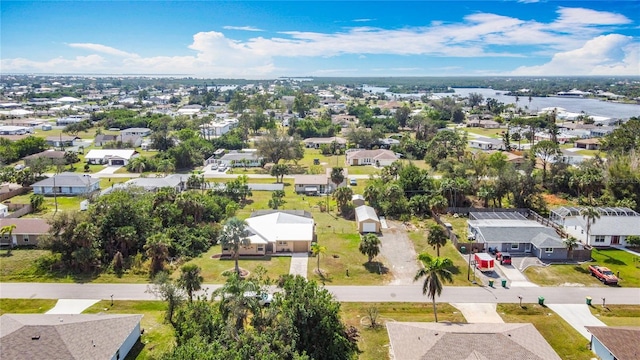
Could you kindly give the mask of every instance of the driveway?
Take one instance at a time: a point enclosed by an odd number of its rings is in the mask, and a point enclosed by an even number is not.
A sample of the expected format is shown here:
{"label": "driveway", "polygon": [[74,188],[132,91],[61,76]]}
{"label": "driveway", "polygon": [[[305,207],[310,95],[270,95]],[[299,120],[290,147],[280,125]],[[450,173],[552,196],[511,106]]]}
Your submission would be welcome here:
{"label": "driveway", "polygon": [[386,266],[390,269],[394,279],[389,285],[403,285],[414,284],[413,279],[419,268],[417,260],[417,255],[414,249],[413,243],[408,238],[407,233],[402,224],[394,221],[387,220],[388,229],[383,229],[380,238],[382,244],[381,249],[381,255],[385,258],[387,262]]}
{"label": "driveway", "polygon": [[307,253],[294,253],[291,258],[290,269],[290,274],[294,276],[299,275],[307,279],[307,274],[308,262],[309,258]]}
{"label": "driveway", "polygon": [[591,339],[591,335],[585,328],[585,326],[607,326],[604,323],[591,314],[588,305],[584,304],[548,304],[547,306],[555,312],[580,333],[584,337],[589,340]]}
{"label": "driveway", "polygon": [[85,310],[94,304],[101,300],[85,299],[59,299],[56,304],[53,308],[46,312],[46,314],[81,314]]}
{"label": "driveway", "polygon": [[109,175],[113,174],[119,169],[123,167],[124,166],[107,166],[102,170],[95,174],[104,175]]}
{"label": "driveway", "polygon": [[496,307],[496,303],[451,303],[451,305],[461,311],[468,323],[504,323],[503,319],[497,314]]}
{"label": "driveway", "polygon": [[522,272],[512,265],[500,265],[498,261],[496,261],[495,266],[498,270],[508,281],[508,286],[513,287],[537,287],[538,285],[530,282]]}

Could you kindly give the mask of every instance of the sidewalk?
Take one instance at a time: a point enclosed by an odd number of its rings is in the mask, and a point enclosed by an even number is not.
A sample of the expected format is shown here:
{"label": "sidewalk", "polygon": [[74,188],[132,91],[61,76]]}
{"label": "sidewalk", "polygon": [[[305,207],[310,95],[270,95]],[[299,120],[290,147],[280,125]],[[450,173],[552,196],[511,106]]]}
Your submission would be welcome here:
{"label": "sidewalk", "polygon": [[584,304],[548,304],[547,306],[561,317],[574,328],[584,337],[589,341],[591,338],[591,334],[586,330],[585,326],[607,326],[604,323],[591,314],[588,305]]}

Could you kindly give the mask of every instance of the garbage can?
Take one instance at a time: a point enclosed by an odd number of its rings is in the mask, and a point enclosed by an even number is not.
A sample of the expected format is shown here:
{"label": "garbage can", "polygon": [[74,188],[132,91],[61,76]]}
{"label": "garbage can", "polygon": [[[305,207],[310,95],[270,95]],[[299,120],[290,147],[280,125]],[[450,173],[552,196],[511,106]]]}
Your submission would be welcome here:
{"label": "garbage can", "polygon": [[592,301],[592,298],[589,296],[587,296],[586,299],[586,303],[587,305],[591,305]]}
{"label": "garbage can", "polygon": [[507,280],[506,279],[502,279],[501,281],[502,287],[506,287],[507,283]]}
{"label": "garbage can", "polygon": [[538,299],[538,304],[540,305],[544,305],[544,302],[545,298],[541,296]]}
{"label": "garbage can", "polygon": [[494,280],[489,280],[489,286],[492,287],[494,286]]}
{"label": "garbage can", "polygon": [[460,251],[462,254],[466,254],[466,248],[465,246],[461,246],[460,249]]}

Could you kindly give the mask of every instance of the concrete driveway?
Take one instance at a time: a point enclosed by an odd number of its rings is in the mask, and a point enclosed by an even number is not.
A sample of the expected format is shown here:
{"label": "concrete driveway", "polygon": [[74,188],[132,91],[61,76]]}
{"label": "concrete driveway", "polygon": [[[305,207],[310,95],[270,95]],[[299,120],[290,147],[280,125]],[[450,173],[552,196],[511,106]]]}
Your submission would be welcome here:
{"label": "concrete driveway", "polygon": [[468,323],[504,323],[503,319],[497,314],[496,307],[496,303],[451,303],[451,305],[461,311]]}
{"label": "concrete driveway", "polygon": [[591,334],[586,330],[585,326],[607,326],[604,323],[591,314],[588,305],[584,304],[548,304],[547,306],[550,308],[566,321],[584,337],[589,340],[591,339]]}
{"label": "concrete driveway", "polygon": [[85,310],[94,304],[101,300],[85,299],[59,299],[54,307],[50,310],[45,313],[48,314],[81,314]]}
{"label": "concrete driveway", "polygon": [[308,263],[309,257],[307,253],[294,253],[291,258],[290,269],[290,274],[294,276],[299,275],[306,279],[307,275]]}
{"label": "concrete driveway", "polygon": [[104,175],[109,175],[113,174],[119,169],[123,167],[124,166],[107,166],[102,170],[95,174]]}
{"label": "concrete driveway", "polygon": [[389,268],[394,278],[390,285],[405,285],[414,284],[413,279],[415,275],[420,268],[417,260],[417,256],[413,244],[409,239],[407,233],[402,224],[394,221],[387,220],[388,229],[383,229],[380,239],[382,244],[381,249],[381,254],[388,262],[384,265]]}
{"label": "concrete driveway", "polygon": [[512,265],[500,265],[497,260],[495,266],[498,270],[508,281],[508,286],[513,287],[538,287],[538,285],[531,283],[521,271],[516,268]]}

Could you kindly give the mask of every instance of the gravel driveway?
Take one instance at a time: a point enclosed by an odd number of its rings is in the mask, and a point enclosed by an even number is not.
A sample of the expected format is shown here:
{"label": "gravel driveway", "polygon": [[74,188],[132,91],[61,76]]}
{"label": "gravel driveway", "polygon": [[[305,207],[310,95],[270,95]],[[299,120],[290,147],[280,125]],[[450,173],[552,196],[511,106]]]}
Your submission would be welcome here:
{"label": "gravel driveway", "polygon": [[417,257],[413,244],[409,239],[406,231],[401,223],[387,220],[389,228],[383,229],[380,238],[382,244],[381,249],[381,255],[388,261],[384,265],[389,268],[394,278],[390,285],[403,285],[414,284],[413,279],[419,268]]}

